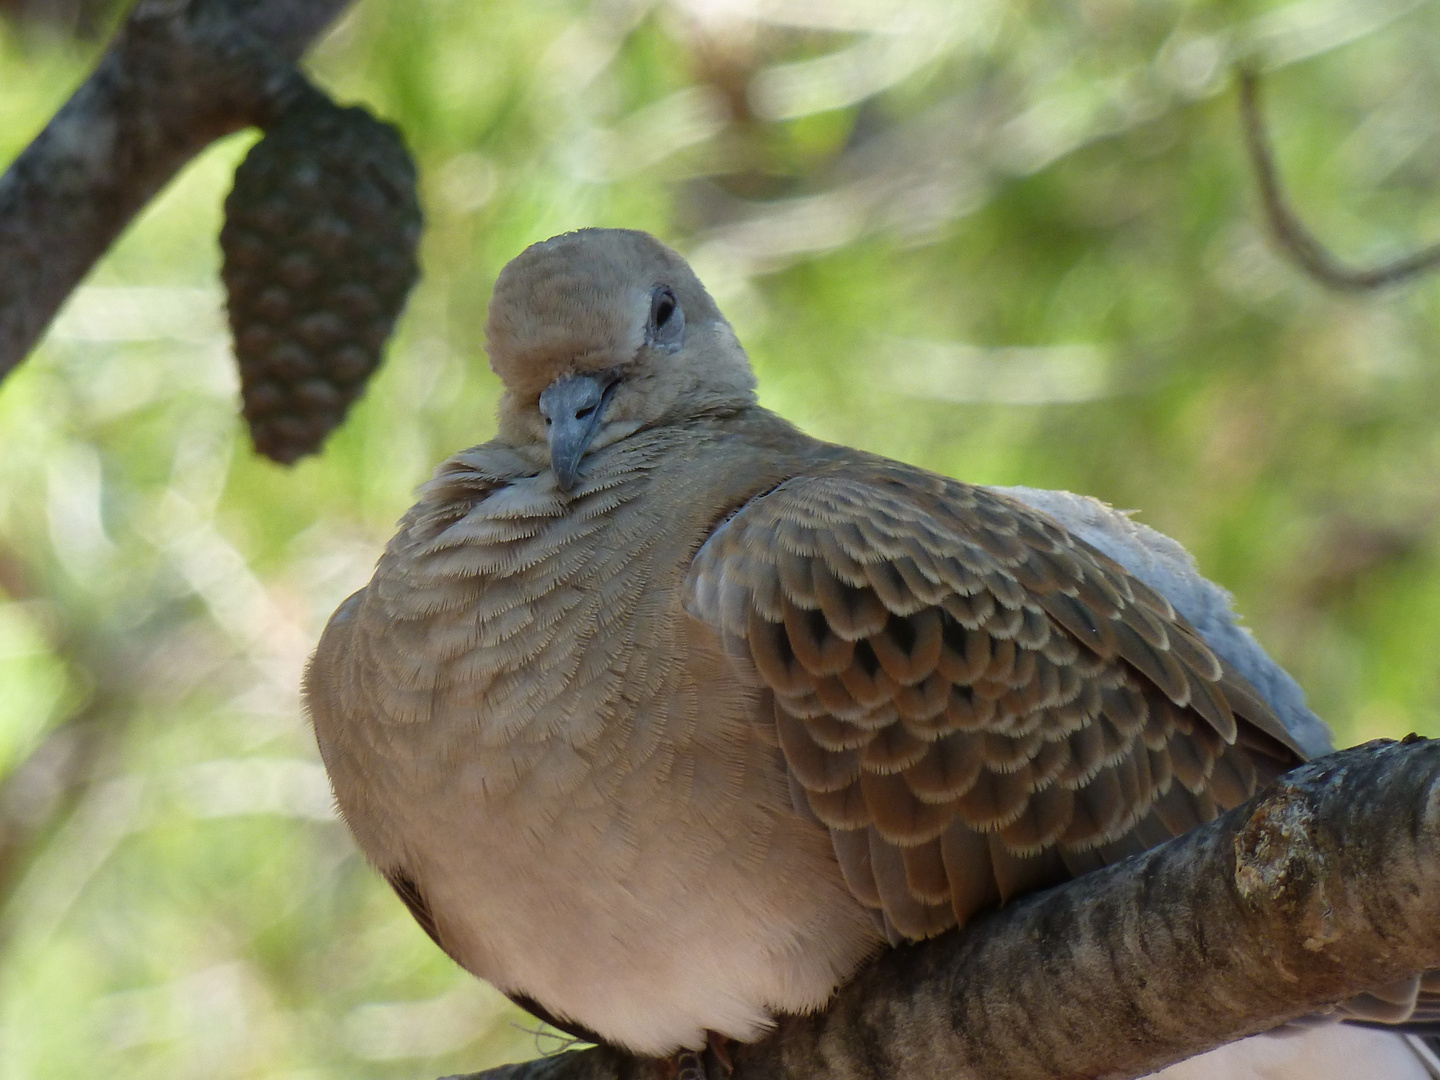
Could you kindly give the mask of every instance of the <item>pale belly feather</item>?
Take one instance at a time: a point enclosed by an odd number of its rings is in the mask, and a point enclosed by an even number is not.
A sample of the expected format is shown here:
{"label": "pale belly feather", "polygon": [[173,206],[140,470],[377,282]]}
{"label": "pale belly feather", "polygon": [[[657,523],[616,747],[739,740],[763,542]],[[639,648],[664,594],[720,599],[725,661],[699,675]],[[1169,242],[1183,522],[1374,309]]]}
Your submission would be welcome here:
{"label": "pale belly feather", "polygon": [[740,1040],[753,1039],[767,1026],[772,1011],[801,1012],[820,1006],[877,942],[872,921],[845,891],[823,834],[803,832],[772,813],[770,822],[746,821],[759,810],[735,816],[733,836],[769,835],[768,845],[714,843],[716,823],[696,825],[689,806],[671,799],[632,809],[624,821],[587,812],[563,815],[544,828],[477,803],[446,809],[447,830],[428,833],[419,869],[442,938],[464,966],[502,989],[530,996],[555,1013],[642,1053],[660,1054],[703,1045],[707,1028]]}

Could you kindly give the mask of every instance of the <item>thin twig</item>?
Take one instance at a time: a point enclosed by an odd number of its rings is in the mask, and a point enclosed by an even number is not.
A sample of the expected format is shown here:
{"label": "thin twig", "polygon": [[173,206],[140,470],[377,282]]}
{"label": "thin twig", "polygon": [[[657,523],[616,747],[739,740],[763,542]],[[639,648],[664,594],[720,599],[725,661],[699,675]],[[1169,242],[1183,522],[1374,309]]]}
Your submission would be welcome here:
{"label": "thin twig", "polygon": [[1259,75],[1252,67],[1239,70],[1240,105],[1247,146],[1259,185],[1262,202],[1269,227],[1277,243],[1303,270],[1322,284],[1339,291],[1368,291],[1397,284],[1440,268],[1440,242],[1372,268],[1353,268],[1339,261],[1305,225],[1291,208],[1282,189],[1260,106]]}

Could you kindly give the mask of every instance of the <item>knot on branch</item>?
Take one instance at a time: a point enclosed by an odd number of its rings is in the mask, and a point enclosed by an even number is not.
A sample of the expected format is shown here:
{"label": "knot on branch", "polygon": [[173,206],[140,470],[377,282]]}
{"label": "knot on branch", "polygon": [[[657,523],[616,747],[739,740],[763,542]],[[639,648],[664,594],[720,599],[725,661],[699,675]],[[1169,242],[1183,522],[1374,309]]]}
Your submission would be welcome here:
{"label": "knot on branch", "polygon": [[1315,952],[1338,938],[1331,904],[1324,889],[1330,864],[1323,847],[1314,839],[1319,817],[1313,794],[1305,785],[1287,781],[1255,807],[1253,813],[1234,836],[1235,869],[1234,880],[1238,895],[1251,908],[1271,907],[1294,925],[1308,930],[1303,947]]}

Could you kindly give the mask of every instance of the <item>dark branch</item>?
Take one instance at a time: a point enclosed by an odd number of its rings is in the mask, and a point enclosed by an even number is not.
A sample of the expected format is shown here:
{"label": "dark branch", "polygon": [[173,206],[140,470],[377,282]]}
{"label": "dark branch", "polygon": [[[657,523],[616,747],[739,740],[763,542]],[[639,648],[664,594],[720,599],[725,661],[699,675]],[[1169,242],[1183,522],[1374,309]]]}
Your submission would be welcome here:
{"label": "dark branch", "polygon": [[1259,99],[1259,77],[1255,70],[1246,68],[1239,71],[1240,104],[1247,147],[1259,186],[1263,208],[1273,237],[1285,253],[1307,273],[1325,286],[1343,291],[1366,291],[1397,284],[1440,267],[1440,243],[1372,268],[1353,268],[1339,261],[1302,222],[1289,204],[1281,184],[1266,130]]}
{"label": "dark branch", "polygon": [[24,358],[72,290],[140,210],[193,157],[219,137],[254,124],[263,124],[308,87],[292,61],[351,0],[140,0],[92,74],[0,179],[0,378]]}
{"label": "dark branch", "polygon": [[[1141,856],[1030,898],[928,943],[886,953],[841,992],[825,1014],[785,1019],[773,1036],[734,1052],[735,1080],[801,1080],[829,1076],[873,1080],[1059,1080],[1078,1077],[1133,1077],[1440,965],[1440,742],[1370,743],[1311,763],[1221,819]],[[657,1065],[598,1048],[476,1074],[469,1080],[603,1080],[660,1075]]]}

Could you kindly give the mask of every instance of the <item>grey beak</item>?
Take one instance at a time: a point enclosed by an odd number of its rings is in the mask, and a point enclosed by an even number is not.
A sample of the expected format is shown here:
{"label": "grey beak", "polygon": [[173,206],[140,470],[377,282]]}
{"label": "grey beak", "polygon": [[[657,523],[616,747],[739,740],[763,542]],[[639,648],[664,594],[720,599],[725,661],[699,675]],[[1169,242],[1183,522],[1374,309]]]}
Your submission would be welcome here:
{"label": "grey beak", "polygon": [[580,462],[599,429],[606,409],[618,381],[610,372],[567,376],[554,382],[539,397],[539,410],[546,419],[552,470],[560,490],[568,492],[574,487]]}

